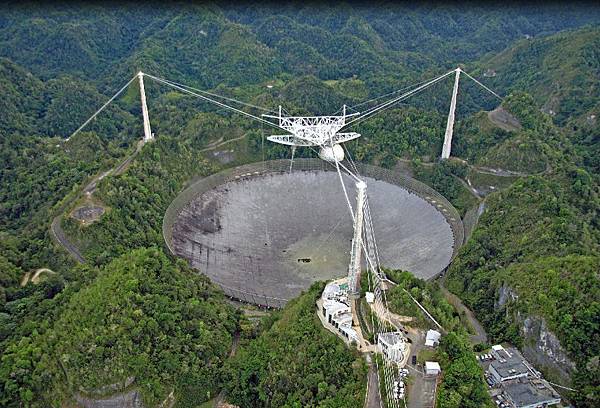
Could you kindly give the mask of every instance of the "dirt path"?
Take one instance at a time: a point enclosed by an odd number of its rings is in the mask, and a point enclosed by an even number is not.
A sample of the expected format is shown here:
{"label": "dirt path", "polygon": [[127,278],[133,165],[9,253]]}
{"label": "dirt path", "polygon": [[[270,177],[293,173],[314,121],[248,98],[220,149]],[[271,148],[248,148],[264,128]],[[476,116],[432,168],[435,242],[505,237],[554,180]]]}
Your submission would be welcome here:
{"label": "dirt path", "polygon": [[[240,334],[236,332],[233,338],[232,345],[228,358],[234,357],[236,353],[238,348],[240,339]],[[216,408],[220,408],[225,402],[225,391],[226,390],[222,389],[214,401],[214,407]]]}
{"label": "dirt path", "polygon": [[211,143],[206,147],[198,151],[203,152],[210,151],[233,142],[240,140],[246,137],[246,134],[243,134],[242,136],[224,141],[222,141],[223,138],[218,139],[216,142]]}
{"label": "dirt path", "polygon": [[471,169],[482,174],[487,174],[502,177],[528,176],[531,175],[538,174],[540,173],[527,173],[509,170],[490,168],[491,167],[475,166],[470,166]]}
{"label": "dirt path", "polygon": [[119,175],[123,173],[143,146],[144,142],[138,142],[137,146],[133,153],[129,155],[122,161],[113,168],[106,171],[93,177],[91,181],[82,189],[81,194],[76,195],[61,206],[58,211],[59,215],[53,218],[50,229],[51,235],[57,243],[63,247],[78,263],[85,263],[85,259],[79,249],[67,238],[61,225],[64,213],[64,211],[84,194],[90,196],[94,193],[98,184],[102,179],[111,174]]}
{"label": "dirt path", "polygon": [[467,319],[469,323],[476,333],[476,334],[470,336],[470,341],[474,344],[487,342],[487,334],[485,330],[479,321],[475,317],[472,311],[462,303],[462,301],[455,295],[447,290],[444,286],[440,285],[443,292],[446,298],[460,313],[464,312]]}
{"label": "dirt path", "polygon": [[[79,263],[85,263],[85,259],[79,249],[75,244],[69,241],[61,225],[64,211],[84,194],[89,196],[94,194],[98,184],[102,179],[109,175],[119,175],[125,172],[136,156],[144,145],[143,141],[139,141],[133,153],[128,156],[114,167],[95,176],[82,190],[81,194],[77,195],[62,205],[58,212],[59,214],[52,221],[50,229],[51,235],[57,243],[61,246]],[[226,141],[219,139],[200,151],[202,152],[212,150],[245,138],[246,134]]]}

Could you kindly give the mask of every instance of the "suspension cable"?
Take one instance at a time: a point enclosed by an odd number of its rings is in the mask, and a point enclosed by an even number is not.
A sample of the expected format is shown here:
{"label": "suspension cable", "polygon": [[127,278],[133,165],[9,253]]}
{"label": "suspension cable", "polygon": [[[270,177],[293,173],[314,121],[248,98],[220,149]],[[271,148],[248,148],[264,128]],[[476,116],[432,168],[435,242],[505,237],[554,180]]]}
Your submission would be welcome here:
{"label": "suspension cable", "polygon": [[356,108],[377,100],[396,94],[421,85],[426,83],[430,81],[432,79],[428,79],[415,84],[412,84],[394,91],[388,93],[383,95],[381,95],[365,101],[352,106],[348,106],[348,108],[355,110],[356,110]]}
{"label": "suspension cable", "polygon": [[[196,88],[183,84],[173,81],[162,78],[161,79],[165,82],[197,92],[208,95],[214,97],[223,99],[232,102],[252,108],[266,112],[275,112],[275,109],[269,109],[241,101],[237,100],[233,98],[220,95]],[[151,76],[147,74],[143,75]]]}
{"label": "suspension cable", "polygon": [[179,90],[185,93],[192,95],[221,107],[235,112],[255,120],[259,122],[264,123],[276,128],[287,132],[287,130],[281,127],[274,123],[262,118],[249,113],[242,110],[213,99],[195,92],[184,87],[170,82],[161,78],[156,77],[152,75],[146,74],[144,75],[158,82],[174,88]]}
{"label": "suspension cable", "polygon": [[99,109],[89,118],[76,130],[67,138],[66,137],[65,142],[70,140],[71,138],[77,134],[90,122],[101,112],[114,100],[137,78],[139,74],[137,74],[132,78],[116,93]]}
{"label": "suspension cable", "polygon": [[498,94],[476,79],[463,70],[461,69],[460,71],[466,75],[468,77],[486,90],[490,93],[497,98],[502,101],[503,99],[502,97],[498,95]]}
{"label": "suspension cable", "polygon": [[360,120],[361,121],[371,117],[382,110],[387,108],[394,104],[411,96],[419,92],[440,81],[456,71],[452,70],[419,86],[416,88],[403,94],[398,97],[377,106],[369,110],[363,114],[348,122],[343,126],[346,127]]}

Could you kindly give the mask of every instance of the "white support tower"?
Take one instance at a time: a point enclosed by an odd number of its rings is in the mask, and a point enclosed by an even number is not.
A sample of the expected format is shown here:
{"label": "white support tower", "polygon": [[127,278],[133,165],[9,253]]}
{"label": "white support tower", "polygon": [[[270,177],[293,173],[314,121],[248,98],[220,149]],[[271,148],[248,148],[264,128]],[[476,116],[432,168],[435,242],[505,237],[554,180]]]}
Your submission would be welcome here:
{"label": "white support tower", "polygon": [[450,157],[454,123],[455,119],[455,113],[459,84],[460,75],[461,71],[460,67],[455,69],[455,79],[450,109],[448,117],[443,146],[441,158],[443,159],[447,159]]}
{"label": "white support tower", "polygon": [[151,130],[146,100],[146,98],[143,78],[144,76],[143,72],[140,71],[138,74],[140,91],[143,119],[144,136],[143,141],[146,142],[150,141],[154,139],[154,137]]}
{"label": "white support tower", "polygon": [[351,302],[351,309],[353,322],[355,326],[359,325],[356,304],[360,296],[361,266],[361,254],[363,246],[363,233],[364,209],[367,185],[363,180],[356,183],[357,195],[356,208],[354,212],[354,231],[348,271],[348,295]]}

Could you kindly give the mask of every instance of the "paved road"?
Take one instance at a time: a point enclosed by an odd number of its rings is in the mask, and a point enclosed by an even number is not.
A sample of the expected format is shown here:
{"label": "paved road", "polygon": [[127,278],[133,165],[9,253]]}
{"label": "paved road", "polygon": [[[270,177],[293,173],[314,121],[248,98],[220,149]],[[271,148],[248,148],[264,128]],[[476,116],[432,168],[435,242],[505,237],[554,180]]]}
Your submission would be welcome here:
{"label": "paved road", "polygon": [[379,378],[376,364],[372,360],[371,355],[367,355],[368,366],[367,387],[367,395],[365,403],[365,408],[382,408],[382,404],[380,396],[379,387]]}
{"label": "paved road", "polygon": [[435,405],[436,383],[436,379],[424,377],[423,373],[421,372],[413,375],[413,382],[409,387],[407,408],[433,408]]}
{"label": "paved road", "polygon": [[82,255],[78,248],[67,239],[61,226],[62,214],[54,218],[51,224],[51,235],[56,241],[60,245],[79,263],[85,263],[85,260]]}

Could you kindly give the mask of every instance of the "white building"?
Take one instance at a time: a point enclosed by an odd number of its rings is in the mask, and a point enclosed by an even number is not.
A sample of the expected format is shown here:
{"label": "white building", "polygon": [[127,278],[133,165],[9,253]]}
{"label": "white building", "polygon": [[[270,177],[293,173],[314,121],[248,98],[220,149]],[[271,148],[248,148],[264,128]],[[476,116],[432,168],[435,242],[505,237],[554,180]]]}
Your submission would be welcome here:
{"label": "white building", "polygon": [[326,320],[331,324],[333,324],[333,320],[335,316],[348,312],[350,312],[350,307],[343,303],[333,300],[328,299],[324,300],[322,308],[322,313]]}
{"label": "white building", "polygon": [[438,345],[441,335],[441,333],[435,330],[428,330],[427,334],[426,335],[425,345],[430,347],[434,347]]}
{"label": "white building", "polygon": [[347,292],[341,288],[338,283],[332,282],[326,285],[321,297],[323,302],[321,312],[328,323],[338,330],[339,334],[350,341],[359,341],[358,334],[352,327],[352,316],[351,309],[348,302]]}
{"label": "white building", "polygon": [[352,328],[348,326],[341,326],[339,329],[340,333],[346,337],[349,341],[353,341],[357,343],[359,342],[359,340],[357,332]]}
{"label": "white building", "polygon": [[440,374],[441,372],[441,368],[438,362],[425,361],[425,375],[428,376],[436,376]]}
{"label": "white building", "polygon": [[380,333],[378,336],[378,345],[381,351],[388,359],[398,363],[402,361],[404,357],[406,350],[406,343],[405,338],[401,332],[390,332],[388,333]]}

